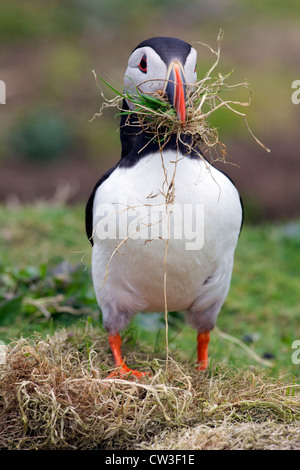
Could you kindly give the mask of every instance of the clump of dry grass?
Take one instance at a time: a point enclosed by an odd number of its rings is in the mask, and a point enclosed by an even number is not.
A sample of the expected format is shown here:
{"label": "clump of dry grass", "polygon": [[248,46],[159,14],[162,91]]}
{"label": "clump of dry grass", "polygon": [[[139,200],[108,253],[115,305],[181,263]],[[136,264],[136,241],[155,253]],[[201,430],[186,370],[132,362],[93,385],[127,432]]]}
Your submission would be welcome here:
{"label": "clump of dry grass", "polygon": [[[140,382],[105,378],[112,365],[106,334],[87,325],[85,329],[81,328],[61,331],[46,339],[36,336],[27,340],[22,338],[8,346],[6,364],[0,366],[0,449],[128,449],[151,448],[169,449],[174,448],[268,448],[273,446],[299,448],[300,401],[299,386],[264,378],[262,373],[254,370],[236,371],[220,365],[206,372],[197,372],[191,364],[181,364],[170,358],[166,368],[166,361],[159,359],[149,362],[145,353],[137,352],[140,361],[151,370],[152,377],[146,377]],[[132,364],[135,359],[127,345],[128,363]]]}
{"label": "clump of dry grass", "polygon": [[[154,140],[158,141],[162,150],[169,140],[172,134],[176,134],[178,140],[186,146],[188,152],[194,151],[198,152],[199,157],[203,159],[203,153],[210,152],[210,157],[214,154],[213,160],[221,159],[225,162],[226,154],[226,145],[219,140],[218,129],[209,124],[209,117],[221,108],[225,108],[243,119],[247,128],[251,135],[259,145],[269,152],[270,150],[256,138],[249,126],[246,114],[240,111],[235,107],[249,107],[251,102],[251,90],[247,81],[229,85],[228,80],[233,72],[223,75],[215,70],[220,61],[221,49],[221,43],[223,39],[223,31],[219,32],[217,39],[218,46],[216,51],[211,47],[203,43],[198,43],[209,48],[216,60],[206,74],[195,83],[187,85],[186,110],[186,120],[183,124],[179,119],[174,109],[164,93],[143,93],[140,88],[143,83],[135,87],[135,93],[126,90],[122,92],[118,91],[101,77],[94,74],[104,100],[99,112],[95,114],[92,120],[96,117],[101,116],[106,108],[116,107],[123,115],[134,115],[136,119],[135,125],[141,127],[149,137],[149,141]],[[222,93],[244,88],[248,94],[248,99],[244,101],[229,99],[223,99]],[[98,78],[116,94],[115,98],[107,99],[104,94]],[[133,105],[132,109],[125,111],[122,106],[124,98]],[[189,139],[181,139],[184,134]],[[131,119],[130,126],[134,125]]]}
{"label": "clump of dry grass", "polygon": [[164,372],[154,360],[152,367],[154,374],[152,378],[140,383],[136,383],[128,380],[105,379],[112,365],[109,361],[111,358],[106,335],[94,332],[88,328],[84,330],[63,331],[46,340],[37,337],[30,341],[21,339],[9,347],[7,361],[1,372],[0,399],[0,448],[37,449],[62,449],[67,448],[86,449],[98,447],[109,448],[129,448],[146,437],[152,437],[165,423],[172,427],[180,423],[192,400],[191,386],[189,378],[184,376],[178,365],[173,364],[178,376],[170,385],[163,378]]}
{"label": "clump of dry grass", "polygon": [[215,427],[204,425],[199,425],[185,430],[168,432],[155,441],[151,445],[143,444],[141,449],[148,450],[221,450],[300,450],[300,438],[299,423],[288,424],[275,422],[269,420],[264,423],[253,423],[251,422],[239,424],[225,421]]}

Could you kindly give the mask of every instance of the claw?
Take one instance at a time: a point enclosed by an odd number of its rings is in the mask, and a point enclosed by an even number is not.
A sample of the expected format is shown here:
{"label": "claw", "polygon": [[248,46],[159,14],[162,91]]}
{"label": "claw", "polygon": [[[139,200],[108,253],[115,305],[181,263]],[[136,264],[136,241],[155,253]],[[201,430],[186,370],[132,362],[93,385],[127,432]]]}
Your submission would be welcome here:
{"label": "claw", "polygon": [[138,379],[143,378],[141,377],[149,376],[149,373],[145,372],[141,372],[136,370],[130,369],[124,362],[123,365],[119,368],[111,372],[107,377],[108,378],[118,378],[130,380],[130,378],[134,377]]}

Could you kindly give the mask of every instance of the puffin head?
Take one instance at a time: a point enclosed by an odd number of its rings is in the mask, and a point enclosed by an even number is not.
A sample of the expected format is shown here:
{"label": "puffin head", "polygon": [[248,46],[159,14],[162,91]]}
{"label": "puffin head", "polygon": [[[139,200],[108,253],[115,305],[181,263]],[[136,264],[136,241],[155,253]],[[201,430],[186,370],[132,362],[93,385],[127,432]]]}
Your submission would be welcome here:
{"label": "puffin head", "polygon": [[[124,79],[124,84],[125,90],[135,94],[137,88],[144,93],[150,93],[159,92],[166,93],[170,102],[175,109],[180,122],[184,122],[186,118],[186,87],[196,82],[197,78],[196,70],[197,52],[191,45],[179,39],[170,37],[154,37],[140,43],[133,51],[129,59],[127,68]],[[133,105],[130,101],[126,100],[130,109],[133,109]]]}

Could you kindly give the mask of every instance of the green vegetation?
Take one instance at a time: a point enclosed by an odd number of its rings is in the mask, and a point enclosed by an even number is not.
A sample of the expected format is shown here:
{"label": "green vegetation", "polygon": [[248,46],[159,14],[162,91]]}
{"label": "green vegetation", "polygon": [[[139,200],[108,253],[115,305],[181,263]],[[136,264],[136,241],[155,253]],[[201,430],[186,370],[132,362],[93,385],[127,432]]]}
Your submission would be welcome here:
{"label": "green vegetation", "polygon": [[72,133],[66,120],[60,116],[58,112],[53,112],[53,110],[39,109],[30,114],[27,114],[20,119],[11,135],[11,142],[14,150],[17,155],[22,156],[29,161],[44,163],[62,155],[67,152],[72,142]]}
{"label": "green vegetation", "polygon": [[0,145],[0,162],[3,167],[16,165],[22,182],[23,171],[39,163],[40,179],[47,186],[48,170],[58,164],[81,159],[103,170],[119,159],[119,120],[113,109],[107,109],[101,119],[89,122],[101,105],[102,99],[93,79],[92,69],[109,83],[122,83],[129,53],[142,40],[155,35],[177,36],[191,43],[198,51],[198,80],[202,79],[214,60],[210,51],[196,42],[202,41],[213,46],[220,27],[225,31],[219,71],[224,76],[234,69],[234,82],[248,82],[253,93],[247,113],[249,125],[256,136],[271,149],[271,155],[261,157],[241,119],[225,108],[212,115],[208,125],[217,128],[221,140],[229,148],[234,143],[234,163],[241,166],[241,177],[246,176],[242,191],[246,212],[245,223],[237,248],[231,288],[211,337],[209,349],[210,368],[202,374],[195,373],[196,332],[185,325],[183,315],[177,311],[168,315],[170,357],[168,371],[165,365],[166,354],[164,314],[138,314],[123,335],[123,348],[128,364],[134,367],[137,361],[156,375],[141,383],[117,381],[110,387],[104,379],[113,362],[94,294],[90,272],[91,249],[84,232],[84,207],[48,204],[18,205],[30,196],[27,180],[14,186],[3,170],[2,181],[12,186],[0,193],[11,205],[0,205],[0,340],[9,345],[7,362],[0,365],[0,448],[80,448],[219,449],[299,449],[299,396],[300,364],[292,364],[293,342],[300,339],[300,220],[266,223],[266,217],[283,218],[297,214],[297,167],[299,108],[291,103],[291,82],[299,77],[298,55],[300,2],[296,0],[245,0],[241,1],[159,0],[131,2],[82,0],[51,2],[11,0],[1,7],[0,21],[1,59],[1,78],[7,85],[7,104],[1,108]]}
{"label": "green vegetation", "polygon": [[[90,262],[90,247],[84,233],[84,206],[69,207],[42,205],[12,208],[2,207],[0,213],[1,251],[0,302],[0,339],[6,342],[22,335],[26,337],[36,331],[43,335],[54,333],[58,328],[80,323],[87,320],[96,325],[101,325],[89,270]],[[272,375],[291,373],[299,378],[299,366],[292,363],[292,342],[300,337],[299,310],[300,272],[300,223],[296,221],[283,224],[266,224],[259,226],[244,226],[237,248],[231,288],[217,323],[218,329],[211,334],[210,353],[212,364],[222,362],[239,367],[252,364],[264,368],[260,362],[255,360],[238,344],[223,337],[218,331],[224,332],[253,349],[260,358],[269,358],[273,365],[266,370]],[[142,341],[147,343],[154,355],[165,356],[165,327],[163,314],[138,314],[125,333],[128,342]],[[169,348],[172,355],[194,362],[196,357],[196,332],[185,324],[181,313],[170,313],[168,318],[169,328]]]}
{"label": "green vegetation", "polygon": [[[209,52],[196,41],[203,41],[213,46],[220,27],[224,29],[225,35],[222,48],[221,72],[224,76],[234,68],[234,80],[238,82],[248,81],[253,93],[251,106],[247,110],[248,122],[255,135],[264,143],[270,133],[284,130],[288,139],[298,128],[295,118],[296,108],[290,105],[290,85],[297,75],[297,67],[287,67],[289,53],[293,59],[294,51],[289,49],[287,38],[297,34],[300,4],[296,0],[264,2],[246,0],[242,2],[231,2],[225,7],[220,1],[220,8],[209,8],[209,2],[190,1],[189,8],[183,0],[170,1],[134,2],[126,4],[126,22],[124,22],[124,2],[120,0],[109,2],[103,0],[96,2],[84,0],[53,2],[40,2],[36,0],[26,3],[12,0],[1,7],[0,24],[0,36],[1,44],[8,47],[3,51],[2,66],[7,72],[17,66],[16,77],[22,77],[22,88],[25,98],[7,106],[0,131],[0,159],[8,161],[17,152],[13,144],[15,130],[21,116],[39,112],[41,105],[53,106],[53,115],[68,122],[71,129],[74,146],[65,148],[64,156],[68,157],[75,148],[88,159],[116,157],[116,140],[112,138],[102,148],[95,144],[94,134],[98,133],[98,142],[103,142],[102,136],[114,135],[117,126],[110,113],[105,113],[100,123],[86,125],[98,108],[101,101],[91,73],[93,69],[101,76],[122,84],[128,54],[140,39],[156,34],[173,34],[170,30],[165,31],[165,20],[171,12],[183,20],[182,26],[177,19],[173,26],[177,36],[190,41],[198,49],[198,79],[202,78],[214,60]],[[209,125],[217,127],[222,142],[225,136],[228,142],[233,135],[240,138],[247,143],[252,140],[240,119],[225,109],[212,116]],[[273,49],[269,54],[267,45],[273,43],[273,38],[281,37],[275,55]],[[39,134],[31,133],[32,145],[39,146]],[[122,48],[114,47],[114,54],[106,54],[113,41],[114,45],[122,44]],[[11,83],[14,93],[20,93],[19,86]],[[274,113],[272,104],[275,96],[278,112]],[[22,146],[17,148],[22,157]],[[92,126],[94,130],[81,131]],[[20,44],[22,44],[22,57],[20,57]],[[24,147],[24,156],[26,161],[27,151]]]}

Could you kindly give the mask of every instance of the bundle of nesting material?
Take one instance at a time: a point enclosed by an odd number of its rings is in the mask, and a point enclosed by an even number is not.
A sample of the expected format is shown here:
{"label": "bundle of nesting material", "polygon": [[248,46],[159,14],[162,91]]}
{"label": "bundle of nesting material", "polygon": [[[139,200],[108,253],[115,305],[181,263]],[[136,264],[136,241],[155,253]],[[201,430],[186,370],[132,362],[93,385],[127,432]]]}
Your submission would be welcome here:
{"label": "bundle of nesting material", "polygon": [[[215,61],[209,70],[195,83],[186,85],[186,119],[184,123],[179,119],[175,110],[165,94],[161,92],[149,93],[143,93],[140,89],[144,82],[137,87],[133,83],[135,91],[119,91],[93,71],[97,83],[104,101],[98,113],[94,114],[92,120],[96,117],[101,116],[106,108],[116,107],[121,115],[134,115],[137,126],[141,127],[149,136],[149,143],[153,140],[157,141],[162,149],[168,142],[172,134],[176,134],[178,140],[187,146],[187,154],[192,150],[198,152],[199,157],[203,159],[203,154],[209,152],[210,156],[215,155],[214,160],[220,159],[225,161],[227,153],[225,144],[220,142],[218,129],[210,125],[209,118],[221,108],[226,109],[243,119],[248,130],[257,143],[268,152],[271,151],[252,133],[247,120],[247,115],[235,108],[250,106],[252,93],[247,81],[233,84],[227,83],[233,72],[225,74],[215,73],[220,60],[221,46],[224,31],[220,31],[217,40],[218,46],[217,51],[203,43],[198,43],[209,48],[216,57]],[[247,92],[247,100],[243,101],[223,98],[226,92],[232,92],[244,88]],[[111,99],[107,99],[103,92],[99,80],[117,95]],[[132,109],[123,110],[123,99],[132,104]],[[183,135],[187,136],[187,139],[182,140]]]}

